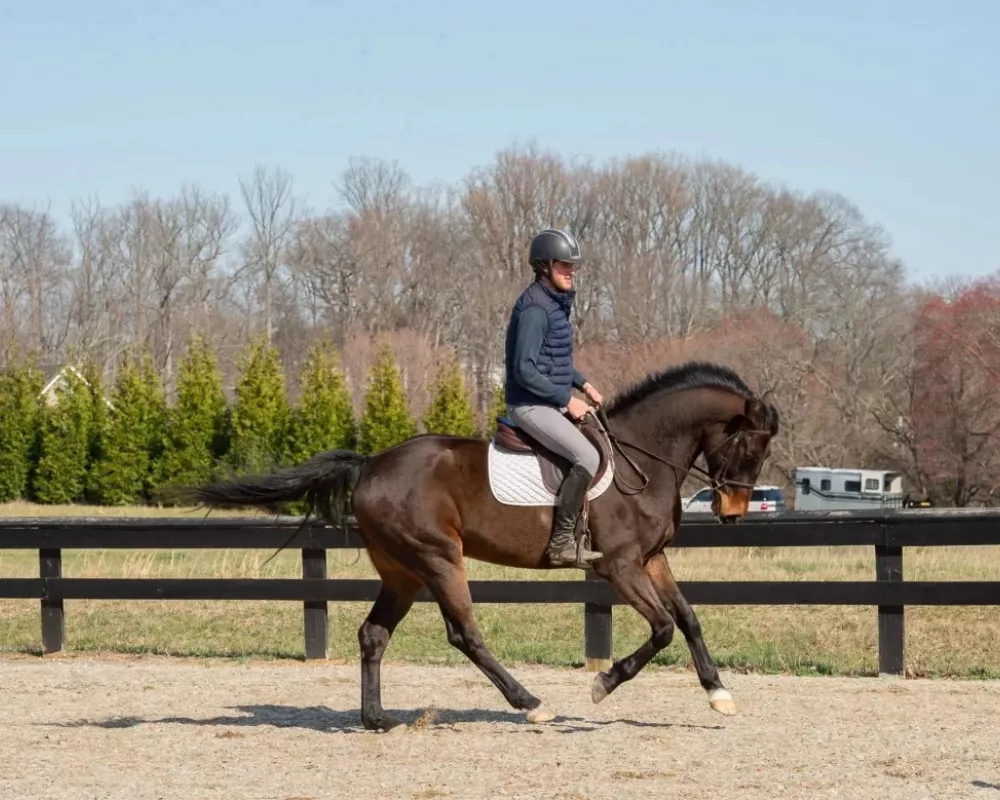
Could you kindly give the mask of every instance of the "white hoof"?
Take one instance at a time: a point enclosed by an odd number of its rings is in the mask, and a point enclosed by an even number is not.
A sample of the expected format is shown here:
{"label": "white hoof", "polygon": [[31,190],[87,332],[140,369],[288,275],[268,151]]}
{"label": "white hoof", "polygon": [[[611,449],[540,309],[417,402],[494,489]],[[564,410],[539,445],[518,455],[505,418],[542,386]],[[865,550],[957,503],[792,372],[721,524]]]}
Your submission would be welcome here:
{"label": "white hoof", "polygon": [[553,721],[556,717],[556,714],[548,710],[543,704],[526,712],[526,720],[531,723],[544,723]]}
{"label": "white hoof", "polygon": [[717,712],[727,716],[732,716],[736,714],[736,707],[728,690],[721,688],[709,691],[709,700],[711,708]]}

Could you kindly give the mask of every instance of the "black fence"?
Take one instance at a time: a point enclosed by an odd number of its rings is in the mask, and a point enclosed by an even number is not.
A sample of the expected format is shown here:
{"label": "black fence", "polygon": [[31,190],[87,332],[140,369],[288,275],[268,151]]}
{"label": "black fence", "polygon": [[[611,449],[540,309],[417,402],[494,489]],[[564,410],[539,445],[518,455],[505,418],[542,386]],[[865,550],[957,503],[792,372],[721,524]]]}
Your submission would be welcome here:
{"label": "black fence", "polygon": [[[341,531],[314,521],[288,540],[301,521],[294,519],[209,518],[195,521],[172,518],[41,518],[0,520],[0,550],[29,549],[39,551],[39,578],[0,578],[0,598],[40,599],[42,652],[56,652],[63,648],[66,599],[286,600],[303,602],[306,659],[326,659],[328,647],[328,602],[374,601],[380,583],[375,579],[328,579],[326,551],[361,547],[356,530]],[[878,607],[879,672],[897,674],[904,672],[905,606],[1000,605],[1000,581],[902,581],[904,547],[1000,545],[1000,513],[945,509],[871,512],[807,512],[751,517],[739,525],[723,526],[709,519],[685,518],[671,548],[874,546],[875,573],[873,581],[713,581],[681,582],[681,589],[692,605],[865,605]],[[62,577],[62,550],[99,549],[277,549],[283,545],[302,553],[302,579],[115,579]],[[608,583],[588,577],[578,580],[470,581],[472,596],[475,603],[583,603],[585,607],[585,655],[589,669],[605,668],[612,656],[611,623],[613,606],[623,602]],[[424,589],[417,602],[432,600]]]}

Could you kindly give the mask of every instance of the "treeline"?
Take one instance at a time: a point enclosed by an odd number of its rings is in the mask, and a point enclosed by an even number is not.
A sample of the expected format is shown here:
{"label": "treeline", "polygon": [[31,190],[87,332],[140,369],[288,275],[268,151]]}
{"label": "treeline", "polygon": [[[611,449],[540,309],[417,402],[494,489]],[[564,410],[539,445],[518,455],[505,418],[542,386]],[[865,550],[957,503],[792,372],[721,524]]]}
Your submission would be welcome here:
{"label": "treeline", "polygon": [[647,154],[603,163],[573,162],[532,147],[508,148],[452,186],[415,186],[400,165],[380,159],[355,159],[334,182],[329,209],[308,208],[297,195],[292,175],[278,167],[259,167],[240,178],[238,199],[189,183],[174,197],[152,197],[141,190],[116,207],[81,198],[72,208],[68,227],[45,208],[0,203],[0,339],[51,363],[80,353],[111,377],[125,349],[148,350],[169,393],[175,385],[178,353],[194,333],[204,335],[220,358],[225,381],[235,378],[235,353],[257,332],[276,345],[290,370],[300,369],[304,340],[329,338],[346,353],[353,337],[405,331],[420,340],[457,349],[479,395],[486,397],[503,365],[502,337],[511,302],[531,275],[524,256],[532,235],[546,226],[566,227],[579,237],[588,260],[579,280],[576,308],[580,343],[631,343],[693,336],[715,329],[728,317],[763,308],[803,328],[822,348],[838,347],[849,360],[869,351],[886,324],[867,312],[875,305],[892,310],[906,294],[902,267],[889,251],[888,237],[847,199],[836,194],[793,192],[730,164],[672,154]]}
{"label": "treeline", "polygon": [[303,461],[322,451],[341,447],[375,453],[421,432],[476,436],[490,433],[496,411],[477,417],[456,356],[443,360],[437,369],[421,419],[412,414],[394,352],[386,342],[379,345],[364,385],[362,410],[356,414],[337,349],[325,341],[311,347],[298,377],[297,400],[290,402],[285,374],[277,349],[258,335],[241,351],[233,400],[227,400],[217,359],[202,337],[194,337],[179,363],[175,399],[168,402],[159,373],[148,353],[125,354],[113,385],[106,388],[93,362],[63,369],[51,391],[44,394],[44,374],[30,361],[9,364],[0,374],[0,502],[83,503],[111,506],[162,501],[158,490],[169,485],[198,483],[223,475],[265,471]]}
{"label": "treeline", "polygon": [[[930,291],[910,285],[885,233],[845,197],[827,192],[792,191],[731,164],[673,154],[644,154],[598,163],[569,160],[530,146],[507,148],[451,186],[415,186],[400,165],[386,160],[356,159],[335,179],[329,208],[308,208],[297,194],[292,175],[277,167],[259,167],[241,177],[236,199],[191,183],[169,198],[138,191],[120,206],[80,200],[64,225],[46,208],[0,203],[0,341],[44,364],[91,363],[94,374],[115,385],[129,353],[144,352],[170,404],[179,403],[182,353],[199,336],[215,356],[228,405],[239,406],[240,355],[255,336],[278,351],[285,374],[302,375],[313,342],[332,342],[348,381],[360,431],[366,376],[375,363],[376,341],[391,347],[417,429],[427,414],[439,363],[457,356],[479,427],[484,429],[503,370],[503,338],[511,304],[531,277],[525,254],[532,235],[545,226],[565,227],[578,235],[588,260],[578,274],[575,310],[580,364],[607,397],[638,377],[691,356],[732,364],[755,387],[775,390],[784,423],[763,479],[789,488],[797,465],[901,469],[911,490],[961,505],[1000,498],[1000,438],[991,391],[1000,367],[974,342],[937,352],[926,339],[929,302],[964,311],[961,298],[977,288],[962,281]],[[225,464],[239,456],[239,415],[226,422]],[[976,323],[983,343],[998,329],[988,305]],[[286,402],[297,408],[299,384],[286,386]],[[932,420],[935,436],[920,438]]]}

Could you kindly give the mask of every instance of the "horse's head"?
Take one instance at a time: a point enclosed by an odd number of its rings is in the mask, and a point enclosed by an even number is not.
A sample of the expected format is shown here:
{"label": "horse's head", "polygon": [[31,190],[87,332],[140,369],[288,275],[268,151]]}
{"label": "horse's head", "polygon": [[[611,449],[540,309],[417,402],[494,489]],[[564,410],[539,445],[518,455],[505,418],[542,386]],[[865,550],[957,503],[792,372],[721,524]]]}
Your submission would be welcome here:
{"label": "horse's head", "polygon": [[770,440],[778,433],[779,414],[769,392],[762,398],[744,399],[729,419],[720,424],[707,426],[702,441],[702,449],[715,490],[712,505],[713,512],[723,524],[737,521],[747,513],[752,491],[770,451]]}
{"label": "horse's head", "polygon": [[[644,446],[633,445],[653,459],[671,468],[689,473],[693,469],[707,479],[714,489],[713,512],[723,523],[736,521],[747,513],[753,488],[769,453],[771,440],[778,433],[779,411],[771,401],[771,391],[760,397],[728,366],[710,362],[691,361],[650,375],[615,398],[607,415],[631,433],[647,440]],[[707,472],[693,462],[703,455],[708,467]],[[674,491],[670,500],[679,504],[680,499]],[[630,460],[633,470],[643,474]]]}

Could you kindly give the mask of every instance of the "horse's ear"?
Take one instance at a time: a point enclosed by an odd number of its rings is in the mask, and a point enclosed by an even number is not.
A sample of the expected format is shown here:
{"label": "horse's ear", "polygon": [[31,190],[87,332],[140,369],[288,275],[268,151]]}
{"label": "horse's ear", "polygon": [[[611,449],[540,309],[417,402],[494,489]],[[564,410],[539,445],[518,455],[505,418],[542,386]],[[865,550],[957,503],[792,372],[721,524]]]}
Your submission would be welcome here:
{"label": "horse's ear", "polygon": [[752,424],[758,424],[766,412],[766,407],[763,400],[755,397],[745,399],[745,403],[744,414]]}
{"label": "horse's ear", "polygon": [[775,402],[775,394],[773,389],[768,389],[761,398],[748,399],[745,408],[745,413],[752,423],[760,427],[770,430],[773,435],[777,433],[779,425],[779,412]]}

